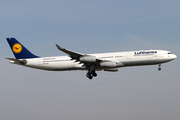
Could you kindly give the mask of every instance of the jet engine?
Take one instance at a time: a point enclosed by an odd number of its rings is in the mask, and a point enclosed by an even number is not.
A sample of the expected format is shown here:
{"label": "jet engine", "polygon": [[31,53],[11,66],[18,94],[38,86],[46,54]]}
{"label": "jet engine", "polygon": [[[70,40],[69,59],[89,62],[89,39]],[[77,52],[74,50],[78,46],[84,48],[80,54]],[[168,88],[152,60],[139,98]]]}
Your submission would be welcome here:
{"label": "jet engine", "polygon": [[88,62],[92,63],[96,62],[96,57],[94,56],[82,56],[82,58],[81,56],[79,60],[82,62]]}
{"label": "jet engine", "polygon": [[107,61],[105,62],[101,62],[100,65],[102,67],[107,67],[112,68],[119,67],[123,67],[123,64],[120,62],[111,61]]}

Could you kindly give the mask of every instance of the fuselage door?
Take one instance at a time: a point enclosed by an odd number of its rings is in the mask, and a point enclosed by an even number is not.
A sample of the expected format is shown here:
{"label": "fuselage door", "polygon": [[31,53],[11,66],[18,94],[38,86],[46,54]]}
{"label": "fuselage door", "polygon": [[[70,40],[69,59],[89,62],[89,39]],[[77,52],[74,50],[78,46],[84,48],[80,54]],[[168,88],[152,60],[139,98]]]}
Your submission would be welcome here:
{"label": "fuselage door", "polygon": [[159,59],[163,58],[163,53],[161,52],[159,52],[158,57],[159,55]]}
{"label": "fuselage door", "polygon": [[131,60],[131,54],[129,53],[127,53],[126,58],[127,56],[127,60]]}
{"label": "fuselage door", "polygon": [[38,63],[38,65],[42,65],[43,63],[43,59],[41,58],[39,58]]}

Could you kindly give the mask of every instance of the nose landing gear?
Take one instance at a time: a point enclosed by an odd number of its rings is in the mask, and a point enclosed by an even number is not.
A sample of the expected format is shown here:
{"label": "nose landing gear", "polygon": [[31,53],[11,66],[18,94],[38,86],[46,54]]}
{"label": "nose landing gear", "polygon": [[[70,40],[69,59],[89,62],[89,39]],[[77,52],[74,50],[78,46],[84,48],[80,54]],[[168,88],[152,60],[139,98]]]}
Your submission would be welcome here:
{"label": "nose landing gear", "polygon": [[159,64],[159,66],[158,70],[161,71],[161,64]]}

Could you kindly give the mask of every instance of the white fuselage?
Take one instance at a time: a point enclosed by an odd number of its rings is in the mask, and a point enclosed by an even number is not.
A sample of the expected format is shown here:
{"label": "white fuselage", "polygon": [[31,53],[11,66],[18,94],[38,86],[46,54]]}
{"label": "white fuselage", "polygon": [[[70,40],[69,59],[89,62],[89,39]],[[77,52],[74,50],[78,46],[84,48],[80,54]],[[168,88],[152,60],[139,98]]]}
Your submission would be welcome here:
{"label": "white fuselage", "polygon": [[[88,55],[96,56],[97,60],[98,59],[109,61],[115,61],[120,63],[122,64],[114,68],[126,67],[130,66],[134,66],[149,65],[160,64],[171,61],[177,57],[176,55],[172,54],[168,51],[160,50],[141,50],[143,51],[139,51],[121,52],[107,53],[91,54]],[[38,69],[54,71],[58,71],[77,70],[89,70],[83,65],[85,64],[78,61],[74,60],[67,56],[57,56],[55,57],[43,57],[39,58],[25,59],[27,60],[27,64],[23,66],[25,66]],[[94,68],[97,70],[109,69],[109,67],[104,67],[98,66]]]}

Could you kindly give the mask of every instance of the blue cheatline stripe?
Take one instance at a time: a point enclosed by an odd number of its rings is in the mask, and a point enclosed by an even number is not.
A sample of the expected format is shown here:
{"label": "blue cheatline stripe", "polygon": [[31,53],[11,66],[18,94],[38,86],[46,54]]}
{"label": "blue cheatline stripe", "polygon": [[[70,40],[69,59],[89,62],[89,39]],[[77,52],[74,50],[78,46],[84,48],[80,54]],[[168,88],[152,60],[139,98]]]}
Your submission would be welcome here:
{"label": "blue cheatline stripe", "polygon": [[39,57],[33,54],[27,49],[19,42],[14,38],[6,38],[14,55],[16,59],[24,59],[33,58],[37,58]]}

